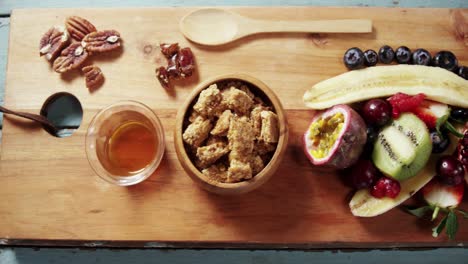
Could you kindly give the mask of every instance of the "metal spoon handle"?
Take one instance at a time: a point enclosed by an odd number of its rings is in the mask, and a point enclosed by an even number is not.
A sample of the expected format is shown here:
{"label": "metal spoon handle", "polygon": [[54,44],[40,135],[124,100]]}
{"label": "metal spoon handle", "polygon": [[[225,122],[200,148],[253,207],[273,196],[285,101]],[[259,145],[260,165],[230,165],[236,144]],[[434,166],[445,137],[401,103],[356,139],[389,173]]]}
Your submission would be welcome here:
{"label": "metal spoon handle", "polygon": [[54,124],[53,124],[45,117],[44,116],[30,113],[14,111],[6,108],[2,106],[0,106],[0,112],[2,112],[6,114],[10,114],[25,118],[30,120],[38,122],[46,126],[54,131],[57,131],[57,129]]}

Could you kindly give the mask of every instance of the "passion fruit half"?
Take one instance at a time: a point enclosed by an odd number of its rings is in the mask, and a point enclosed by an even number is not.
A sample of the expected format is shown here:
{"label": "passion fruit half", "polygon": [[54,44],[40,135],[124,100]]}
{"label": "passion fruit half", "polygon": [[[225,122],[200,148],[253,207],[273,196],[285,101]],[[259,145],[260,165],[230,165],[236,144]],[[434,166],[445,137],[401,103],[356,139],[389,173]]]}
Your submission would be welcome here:
{"label": "passion fruit half", "polygon": [[305,152],[312,164],[333,167],[339,169],[347,168],[357,161],[363,150],[367,139],[366,128],[366,124],[359,114],[350,107],[346,105],[336,105],[329,109],[316,114],[303,137],[304,147]]}

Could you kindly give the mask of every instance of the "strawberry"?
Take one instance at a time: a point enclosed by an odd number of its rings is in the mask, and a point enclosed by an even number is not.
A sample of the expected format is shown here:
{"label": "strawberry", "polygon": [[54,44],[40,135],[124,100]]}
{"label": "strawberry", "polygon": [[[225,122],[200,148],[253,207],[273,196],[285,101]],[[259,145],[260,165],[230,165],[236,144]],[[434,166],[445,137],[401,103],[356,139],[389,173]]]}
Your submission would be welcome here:
{"label": "strawberry", "polygon": [[468,218],[468,213],[462,210],[456,208],[461,202],[464,194],[465,184],[463,183],[453,186],[446,185],[439,181],[438,177],[434,177],[421,191],[424,199],[428,205],[414,209],[406,208],[406,211],[418,217],[423,217],[428,212],[432,211],[432,217],[431,221],[434,221],[437,217],[440,211],[445,212],[444,216],[437,226],[432,229],[432,236],[437,237],[446,227],[446,233],[450,239],[454,238],[458,228],[458,221],[456,212],[460,213],[466,218]]}
{"label": "strawberry", "polygon": [[438,122],[441,124],[445,123],[448,118],[450,114],[450,109],[448,105],[428,100],[424,100],[418,107],[411,111],[416,115],[426,124],[429,129],[435,129]]}
{"label": "strawberry", "polygon": [[426,97],[426,95],[422,93],[415,95],[414,96],[402,93],[398,93],[394,95],[387,99],[392,106],[392,117],[394,118],[398,118],[402,112],[413,112],[413,110],[420,106]]}
{"label": "strawberry", "polygon": [[[465,185],[463,184],[459,184],[454,186],[450,186],[442,183],[436,178],[435,178],[425,186],[423,188],[421,191],[425,201],[430,205],[436,208],[442,209],[449,209],[456,208],[460,203],[463,197]],[[438,215],[433,216],[433,219]]]}

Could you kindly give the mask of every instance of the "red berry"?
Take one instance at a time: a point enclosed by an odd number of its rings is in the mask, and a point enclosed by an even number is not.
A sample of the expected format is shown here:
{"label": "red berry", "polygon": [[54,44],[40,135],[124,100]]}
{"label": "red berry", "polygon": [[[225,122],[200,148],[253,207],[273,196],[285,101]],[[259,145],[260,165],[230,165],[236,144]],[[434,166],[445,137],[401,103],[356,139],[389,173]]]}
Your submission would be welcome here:
{"label": "red berry", "polygon": [[372,188],[371,191],[371,195],[377,198],[382,198],[386,196],[391,198],[395,198],[400,192],[401,188],[399,182],[395,180],[385,177],[381,177],[377,182]]}
{"label": "red berry", "polygon": [[356,164],[351,167],[351,171],[349,176],[351,177],[350,182],[353,187],[357,189],[366,188],[370,187],[381,175],[380,171],[375,167],[371,160],[364,159],[360,159]]}
{"label": "red berry", "polygon": [[413,96],[406,94],[402,93],[398,93],[387,99],[391,105],[392,107],[392,117],[394,118],[398,118],[402,112],[412,112],[419,106],[420,106],[426,97],[426,95],[422,93]]}
{"label": "red berry", "polygon": [[446,184],[452,186],[460,184],[464,179],[464,173],[465,173],[463,165],[458,159],[451,155],[442,156],[437,162],[436,167],[437,176],[438,175],[441,181]]}
{"label": "red berry", "polygon": [[373,99],[366,102],[363,107],[362,112],[364,118],[367,124],[382,126],[386,124],[390,120],[391,116],[391,107],[389,103],[381,99]]}

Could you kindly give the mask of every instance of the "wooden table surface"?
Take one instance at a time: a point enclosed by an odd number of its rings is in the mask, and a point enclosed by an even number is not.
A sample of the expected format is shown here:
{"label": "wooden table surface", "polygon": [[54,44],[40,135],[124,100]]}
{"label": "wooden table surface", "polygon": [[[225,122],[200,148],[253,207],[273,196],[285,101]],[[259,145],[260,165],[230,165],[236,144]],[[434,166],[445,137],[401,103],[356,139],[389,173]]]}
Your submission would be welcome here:
{"label": "wooden table surface", "polygon": [[[41,1],[41,4],[34,1],[12,1],[8,0],[0,2],[0,15],[3,14],[0,18],[0,89],[4,81],[7,44],[9,25],[9,19],[8,15],[11,8],[18,7],[69,7],[68,3],[56,1]],[[422,3],[418,1],[404,2],[394,1],[390,3],[384,2],[380,3],[370,2],[353,1],[344,3],[343,1],[329,1],[325,2],[315,1],[288,1],[288,4],[295,5],[339,5],[343,4],[359,6],[372,5],[407,6],[405,7],[425,5],[434,7],[467,7],[466,2],[462,1],[452,1],[448,2],[440,1],[431,1]],[[455,249],[443,249],[439,250],[435,250],[432,258],[425,260],[425,263],[437,263],[437,259],[441,260],[446,257],[453,256],[461,257],[466,255],[466,251]],[[341,260],[368,261],[385,255],[375,251],[363,255],[356,253],[352,253],[348,254],[344,253],[340,254]],[[188,3],[180,2],[149,3],[146,1],[133,1],[129,4],[124,1],[118,4],[125,6],[134,5],[141,5],[145,6],[152,5],[184,5]],[[88,7],[91,6],[111,6],[113,1],[102,1],[97,4],[93,1],[82,1],[73,5],[79,5]],[[319,257],[319,259],[327,260],[327,254],[318,253],[318,255],[312,252],[298,259],[304,260],[310,258]],[[278,4],[287,4],[282,1],[270,2],[272,1],[260,1],[258,0],[253,3],[249,2],[249,4],[259,5]],[[212,3],[209,1],[191,1],[189,5],[206,5],[221,4],[218,2]],[[408,255],[417,261],[417,252],[410,253],[403,251],[396,253],[401,256]],[[266,254],[263,258],[268,261],[276,260],[274,254]],[[248,2],[238,1],[239,2],[221,3],[225,5],[244,5]],[[286,260],[294,258],[294,254],[290,253],[285,256]],[[184,254],[176,252],[173,256],[177,258]],[[391,260],[391,254],[382,260]],[[4,255],[5,252],[0,252],[0,261]],[[212,251],[207,251],[213,253],[212,257],[219,253]],[[27,249],[21,253],[28,255]],[[152,246],[157,247],[165,246],[156,244]],[[248,259],[255,256],[247,256],[243,259]],[[100,257],[105,259],[106,253]],[[49,260],[54,258],[49,255]],[[99,242],[94,245],[100,246]],[[221,252],[219,256],[225,254]],[[189,252],[189,254],[198,255]]]}

